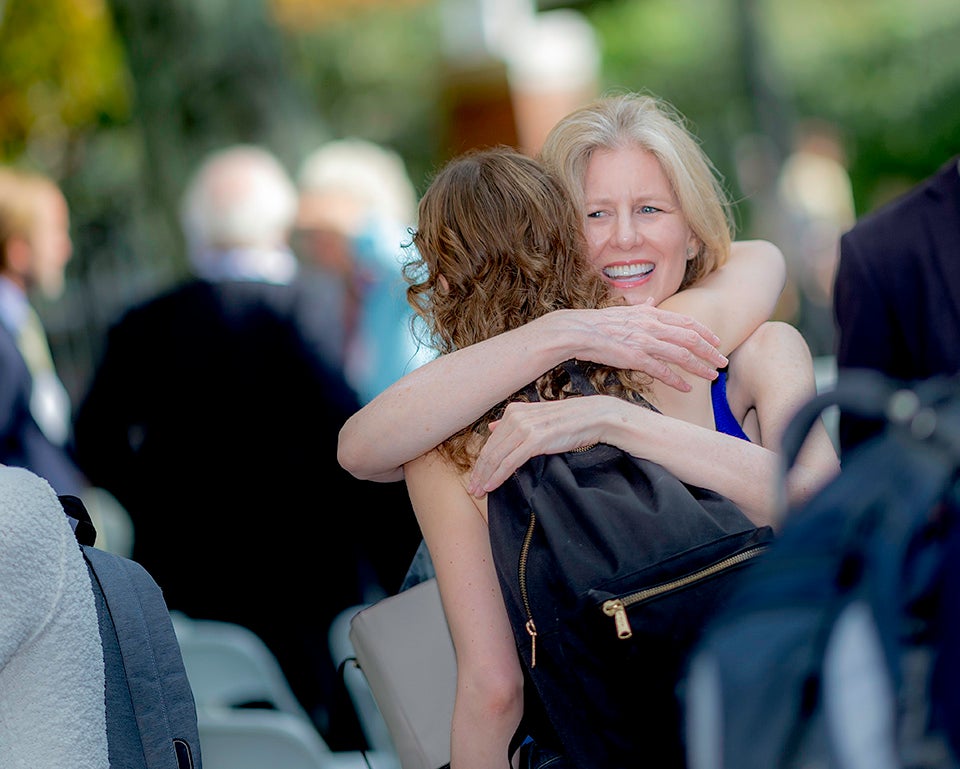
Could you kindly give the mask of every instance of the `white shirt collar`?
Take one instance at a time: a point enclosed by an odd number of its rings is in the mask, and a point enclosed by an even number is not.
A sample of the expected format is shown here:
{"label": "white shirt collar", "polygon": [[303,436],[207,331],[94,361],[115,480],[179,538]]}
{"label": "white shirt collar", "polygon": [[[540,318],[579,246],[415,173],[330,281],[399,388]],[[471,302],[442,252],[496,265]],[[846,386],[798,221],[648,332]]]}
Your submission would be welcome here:
{"label": "white shirt collar", "polygon": [[195,272],[199,277],[212,282],[231,280],[256,281],[282,285],[289,284],[297,274],[299,265],[296,258],[288,248],[236,248],[227,250],[208,250],[192,256],[191,261]]}
{"label": "white shirt collar", "polygon": [[8,278],[0,275],[0,321],[16,336],[26,317],[29,305],[28,299],[24,291]]}

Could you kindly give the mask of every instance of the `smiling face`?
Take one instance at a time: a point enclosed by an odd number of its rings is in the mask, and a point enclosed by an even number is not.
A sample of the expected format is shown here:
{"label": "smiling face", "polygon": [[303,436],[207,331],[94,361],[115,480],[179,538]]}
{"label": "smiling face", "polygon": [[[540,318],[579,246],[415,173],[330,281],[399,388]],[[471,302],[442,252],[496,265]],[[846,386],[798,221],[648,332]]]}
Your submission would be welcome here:
{"label": "smiling face", "polygon": [[679,201],[657,158],[650,152],[637,146],[615,149],[598,149],[591,156],[584,179],[585,231],[590,263],[600,271],[616,296],[622,296],[628,304],[640,304],[649,297],[657,304],[678,291],[684,276],[688,259],[699,250],[700,245],[680,207]]}

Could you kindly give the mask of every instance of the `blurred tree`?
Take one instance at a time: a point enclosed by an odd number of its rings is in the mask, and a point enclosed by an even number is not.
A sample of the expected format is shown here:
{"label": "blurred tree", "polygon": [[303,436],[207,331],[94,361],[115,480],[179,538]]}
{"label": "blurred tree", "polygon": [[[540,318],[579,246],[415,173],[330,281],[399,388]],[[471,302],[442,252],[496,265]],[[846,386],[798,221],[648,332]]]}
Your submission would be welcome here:
{"label": "blurred tree", "polygon": [[106,123],[127,118],[130,106],[126,88],[123,53],[102,0],[46,0],[42,4],[31,0],[0,0],[0,162],[27,162],[58,178],[68,175],[74,169],[82,138]]}
{"label": "blurred tree", "polygon": [[144,142],[142,183],[154,202],[167,216],[169,229],[180,232],[175,210],[186,178],[205,153],[229,143],[244,142],[263,144],[292,166],[308,148],[328,134],[325,126],[288,71],[281,37],[262,0],[110,0],[117,29],[124,42],[137,102],[136,114]]}
{"label": "blurred tree", "polygon": [[438,0],[364,0],[355,3],[338,0],[271,0],[284,36],[290,67],[315,109],[323,115],[332,134],[339,138],[354,136],[388,146],[401,154],[419,191],[425,189],[425,181],[440,159],[445,112],[441,97],[444,72]]}
{"label": "blurred tree", "polygon": [[[794,119],[821,118],[838,126],[847,140],[857,211],[862,214],[893,193],[929,175],[960,146],[960,58],[954,54],[960,34],[960,5],[954,0],[927,0],[909,5],[893,0],[849,0],[841,5],[829,0],[630,0],[584,0],[576,6],[590,18],[603,42],[603,74],[606,87],[648,89],[672,101],[691,121],[707,150],[737,194],[734,154],[740,137],[759,128],[781,154]],[[740,217],[749,222],[748,210]]]}
{"label": "blurred tree", "polygon": [[[307,150],[328,139],[352,135],[386,144],[401,153],[419,190],[444,157],[447,112],[440,13],[444,0],[0,0],[0,161],[34,165],[59,179],[71,204],[76,255],[68,269],[68,294],[45,313],[59,360],[71,367],[63,376],[72,393],[78,392],[107,322],[130,301],[176,278],[184,266],[174,206],[187,172],[207,149],[236,140],[268,144],[292,169]],[[739,200],[746,235],[757,197],[738,187],[737,152],[742,136],[753,134],[779,153],[793,119],[820,118],[837,125],[845,139],[858,214],[929,174],[960,145],[960,59],[954,52],[960,33],[960,5],[954,0],[929,0],[908,4],[895,0],[651,0],[537,0],[537,8],[576,7],[595,27],[602,51],[601,88],[648,89],[672,101],[687,116]]]}

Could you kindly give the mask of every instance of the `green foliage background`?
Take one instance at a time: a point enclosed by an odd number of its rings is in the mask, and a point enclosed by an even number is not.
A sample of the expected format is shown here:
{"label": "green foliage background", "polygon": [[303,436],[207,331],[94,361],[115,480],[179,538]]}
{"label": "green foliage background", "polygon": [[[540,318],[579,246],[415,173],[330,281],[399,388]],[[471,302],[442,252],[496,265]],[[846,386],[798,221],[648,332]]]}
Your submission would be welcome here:
{"label": "green foliage background", "polygon": [[[293,22],[277,12],[282,0],[0,0],[0,162],[33,166],[60,181],[71,205],[76,253],[68,274],[68,294],[57,306],[41,308],[53,332],[54,351],[73,396],[80,395],[108,322],[131,302],[182,275],[184,262],[176,218],[177,199],[190,169],[206,150],[235,141],[261,142],[274,149],[292,170],[307,151],[326,139],[356,134],[398,149],[420,190],[447,153],[449,55],[442,42],[441,1],[342,3],[339,13],[306,13]],[[541,7],[573,6],[592,22],[602,48],[602,88],[646,89],[670,100],[686,115],[738,199],[744,236],[751,235],[751,200],[737,185],[736,148],[743,135],[762,133],[783,153],[796,121],[816,116],[837,125],[844,137],[859,214],[929,174],[960,148],[960,4],[953,0],[844,0],[592,0],[542,3]],[[336,6],[331,0],[287,0],[286,4],[308,11]]]}

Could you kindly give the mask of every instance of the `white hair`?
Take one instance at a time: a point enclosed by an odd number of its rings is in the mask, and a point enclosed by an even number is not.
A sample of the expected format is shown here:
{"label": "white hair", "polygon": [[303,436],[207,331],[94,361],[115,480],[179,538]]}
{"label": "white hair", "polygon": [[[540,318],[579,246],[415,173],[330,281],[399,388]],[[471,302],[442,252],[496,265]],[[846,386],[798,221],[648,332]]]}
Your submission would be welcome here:
{"label": "white hair", "polygon": [[326,143],[305,159],[299,172],[298,183],[301,193],[333,193],[352,196],[361,202],[366,210],[386,221],[405,225],[413,222],[416,215],[417,195],[402,159],[396,152],[369,141],[356,138],[347,138]]}
{"label": "white hair", "polygon": [[184,194],[180,211],[181,221],[191,258],[195,260],[202,252],[209,249],[256,248],[284,248],[297,211],[297,194],[295,185],[277,158],[262,147],[241,144],[222,149],[208,156],[195,173]]}

